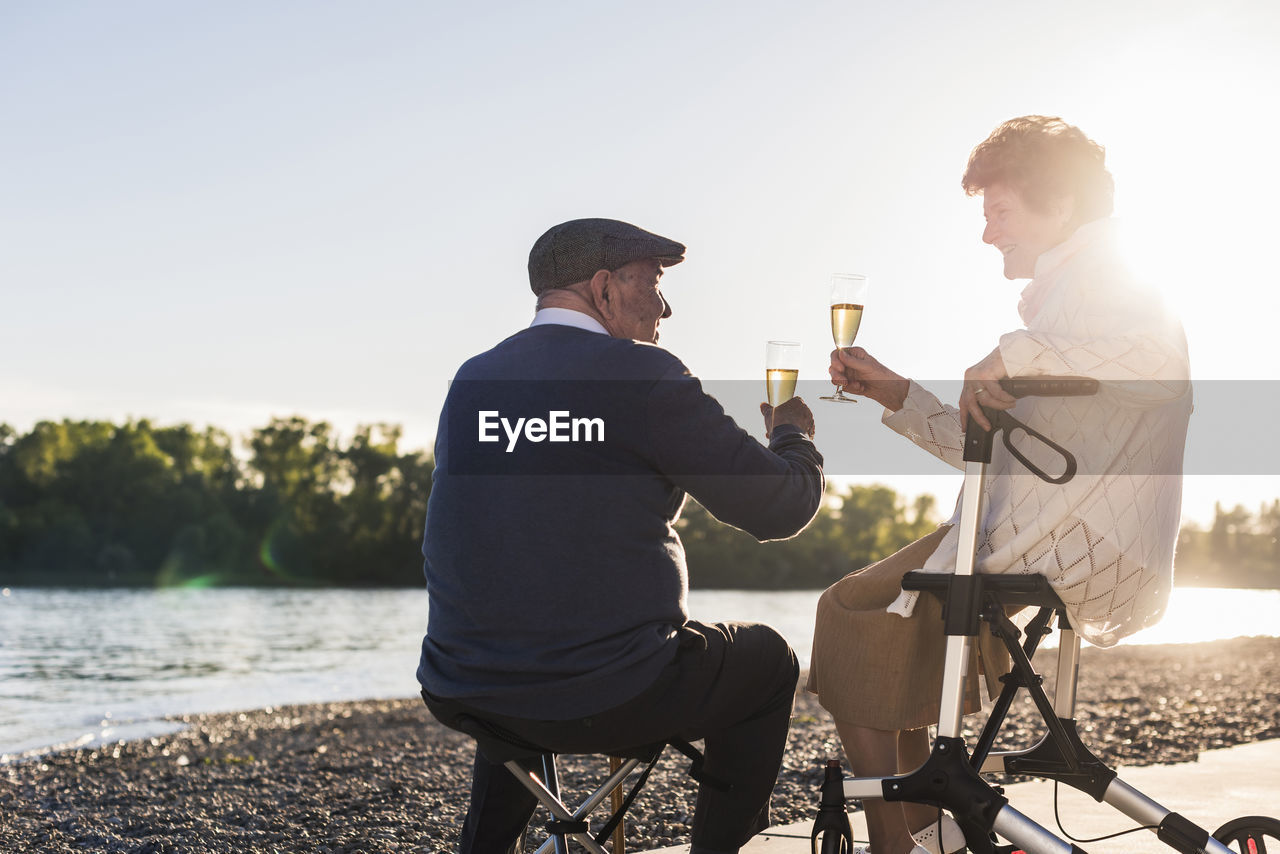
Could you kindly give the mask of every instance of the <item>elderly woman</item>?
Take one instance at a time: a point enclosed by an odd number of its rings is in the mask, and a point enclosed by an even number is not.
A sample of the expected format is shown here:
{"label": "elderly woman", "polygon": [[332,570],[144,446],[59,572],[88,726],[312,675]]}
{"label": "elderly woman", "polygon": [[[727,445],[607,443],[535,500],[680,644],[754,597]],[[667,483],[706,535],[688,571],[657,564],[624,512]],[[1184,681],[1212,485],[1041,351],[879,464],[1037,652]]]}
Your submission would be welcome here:
{"label": "elderly woman", "polygon": [[[1002,123],[971,155],[961,184],[969,195],[982,195],[986,225],[982,239],[1000,252],[1006,279],[1030,279],[1018,307],[1025,327],[1005,334],[987,357],[967,370],[958,408],[945,405],[922,387],[885,367],[859,347],[833,352],[830,371],[833,381],[886,407],[882,422],[945,461],[962,469],[963,430],[970,418],[989,428],[981,406],[1015,410],[1014,416],[1075,452],[1081,473],[1065,486],[1054,486],[1026,473],[999,442],[987,472],[976,569],[988,573],[1040,573],[1049,578],[1082,638],[1103,647],[1157,620],[1167,602],[1180,509],[1182,453],[1191,406],[1186,343],[1180,325],[1163,307],[1158,294],[1139,285],[1121,261],[1111,220],[1113,187],[1101,146],[1058,118],[1027,116]],[[830,587],[819,600],[808,687],[833,716],[851,767],[858,776],[880,776],[911,771],[929,757],[928,726],[938,721],[944,639],[938,601],[901,591],[901,578],[909,570],[951,571],[958,553],[958,517],[933,533]],[[927,806],[873,800],[865,804],[873,854],[917,854],[959,850],[965,843],[957,825]],[[1096,398],[1011,398],[998,383],[1004,376],[1081,375],[1104,381]],[[979,670],[992,697],[1009,658],[984,628],[965,680],[966,713],[980,710]]]}

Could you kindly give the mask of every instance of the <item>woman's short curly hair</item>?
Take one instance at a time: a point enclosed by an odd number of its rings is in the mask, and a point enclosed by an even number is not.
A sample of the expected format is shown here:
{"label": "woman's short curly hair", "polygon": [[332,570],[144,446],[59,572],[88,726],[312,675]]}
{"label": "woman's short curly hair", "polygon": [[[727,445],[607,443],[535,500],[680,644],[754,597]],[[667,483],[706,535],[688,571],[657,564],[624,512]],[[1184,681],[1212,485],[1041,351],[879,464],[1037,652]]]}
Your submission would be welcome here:
{"label": "woman's short curly hair", "polygon": [[968,195],[977,195],[992,184],[1003,183],[1018,191],[1032,210],[1044,212],[1054,198],[1072,196],[1075,201],[1074,224],[1078,225],[1110,215],[1114,207],[1114,180],[1106,168],[1104,147],[1090,139],[1078,128],[1057,117],[1030,115],[1008,120],[995,129],[989,137],[972,150],[961,184]]}

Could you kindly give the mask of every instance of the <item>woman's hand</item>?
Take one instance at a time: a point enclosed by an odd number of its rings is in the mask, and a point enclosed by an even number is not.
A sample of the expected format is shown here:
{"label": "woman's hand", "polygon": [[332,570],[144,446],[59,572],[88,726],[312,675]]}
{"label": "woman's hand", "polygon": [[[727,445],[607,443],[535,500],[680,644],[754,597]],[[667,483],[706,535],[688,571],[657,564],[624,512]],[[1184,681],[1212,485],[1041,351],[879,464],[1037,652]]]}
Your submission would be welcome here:
{"label": "woman's hand", "polygon": [[963,389],[958,405],[962,429],[966,429],[970,416],[987,431],[992,425],[982,411],[982,406],[999,410],[1006,410],[1015,406],[1016,400],[1001,387],[999,381],[1009,376],[998,347],[985,358],[965,371]]}
{"label": "woman's hand", "polygon": [[849,393],[868,397],[895,412],[902,408],[909,389],[909,380],[885,367],[861,347],[832,350],[829,374],[833,382]]}

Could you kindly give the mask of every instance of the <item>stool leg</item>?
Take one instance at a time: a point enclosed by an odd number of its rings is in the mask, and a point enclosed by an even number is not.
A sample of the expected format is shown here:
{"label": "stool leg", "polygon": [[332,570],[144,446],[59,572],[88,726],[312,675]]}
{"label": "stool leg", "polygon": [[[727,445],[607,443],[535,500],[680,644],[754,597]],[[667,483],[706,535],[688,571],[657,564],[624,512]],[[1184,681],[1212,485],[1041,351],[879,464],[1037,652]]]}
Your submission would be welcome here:
{"label": "stool leg", "polygon": [[543,852],[553,847],[557,854],[568,854],[567,837],[572,835],[580,845],[593,854],[609,854],[608,850],[591,836],[586,817],[592,809],[599,805],[639,762],[638,758],[625,760],[616,775],[618,779],[607,780],[574,812],[561,799],[554,754],[544,754],[541,761],[541,779],[537,771],[523,767],[515,760],[505,763],[514,780],[522,786],[551,813],[552,819],[548,826],[550,837],[538,851]]}
{"label": "stool leg", "polygon": [[[554,755],[545,753],[542,758],[543,776],[543,784],[546,788],[556,799],[560,799],[560,791],[557,770]],[[553,835],[556,854],[569,854],[568,843],[565,835]]]}
{"label": "stool leg", "polygon": [[[624,854],[625,848],[625,821],[621,821],[614,829],[612,837],[612,854]],[[611,796],[612,807],[615,813],[621,809],[624,799],[621,783],[613,789]],[[610,774],[616,773],[623,766],[623,760],[619,757],[609,756]]]}

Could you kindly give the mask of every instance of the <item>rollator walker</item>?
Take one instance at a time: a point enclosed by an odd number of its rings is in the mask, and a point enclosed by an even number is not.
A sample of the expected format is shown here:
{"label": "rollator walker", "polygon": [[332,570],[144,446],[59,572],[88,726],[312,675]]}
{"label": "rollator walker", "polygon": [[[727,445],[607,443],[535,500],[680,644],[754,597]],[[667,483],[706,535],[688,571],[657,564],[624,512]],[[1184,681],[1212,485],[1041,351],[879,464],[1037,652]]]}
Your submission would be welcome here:
{"label": "rollator walker", "polygon": [[[938,596],[943,601],[946,645],[939,723],[929,760],[910,774],[882,777],[843,777],[838,760],[828,760],[819,811],[812,834],[813,854],[852,854],[853,838],[846,810],[846,798],[917,802],[948,810],[962,829],[968,850],[977,854],[1085,854],[1084,849],[1060,838],[1012,807],[1000,788],[981,775],[999,773],[1039,777],[1067,784],[1114,808],[1139,824],[1134,830],[1153,830],[1164,844],[1183,854],[1265,854],[1268,840],[1280,852],[1280,820],[1250,815],[1226,823],[1213,834],[1152,800],[1123,780],[1083,744],[1074,717],[1081,642],[1067,621],[1066,609],[1043,575],[975,575],[974,568],[983,500],[983,483],[997,433],[1003,431],[1005,448],[1029,471],[1049,483],[1064,484],[1074,476],[1077,464],[1072,453],[1007,413],[983,408],[993,428],[985,430],[971,418],[964,441],[965,476],[955,574],[912,572],[904,576],[903,587]],[[1012,670],[1000,680],[1005,684],[971,753],[962,738],[964,669],[983,620],[1011,652]],[[998,733],[1019,689],[1029,692],[1046,727],[1037,745],[1021,751],[992,752]],[[1001,383],[1013,397],[1090,395],[1097,392],[1097,380],[1074,377],[1008,378]],[[1056,688],[1051,701],[1030,661],[1056,615],[1059,629]],[[1037,467],[1015,444],[1011,434],[1020,431],[1062,457],[1064,472],[1054,477]],[[1038,609],[1023,634],[1006,615],[1006,606],[1033,606]]]}

